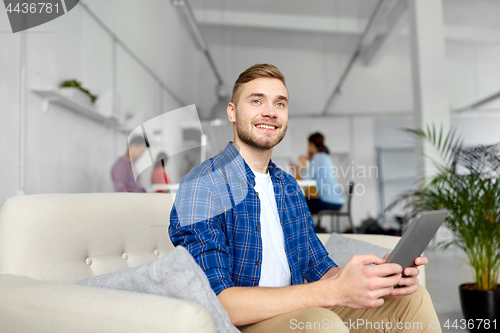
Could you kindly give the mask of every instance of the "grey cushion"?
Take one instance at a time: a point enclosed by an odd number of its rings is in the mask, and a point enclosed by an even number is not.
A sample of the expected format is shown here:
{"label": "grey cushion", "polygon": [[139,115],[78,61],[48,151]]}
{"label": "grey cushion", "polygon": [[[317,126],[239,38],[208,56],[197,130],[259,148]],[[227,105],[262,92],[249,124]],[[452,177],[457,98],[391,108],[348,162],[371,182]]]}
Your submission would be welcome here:
{"label": "grey cushion", "polygon": [[185,248],[178,246],[176,248],[160,259],[135,267],[122,270],[108,274],[98,276],[76,282],[75,284],[145,293],[171,297],[191,301],[204,307],[210,315],[218,333],[235,332],[240,332],[231,322],[227,312],[219,301],[203,271]]}
{"label": "grey cushion", "polygon": [[392,252],[392,249],[377,246],[366,242],[353,239],[333,232],[325,246],[325,247],[328,252],[330,257],[339,267],[343,267],[353,255],[374,254],[381,258],[386,254]]}

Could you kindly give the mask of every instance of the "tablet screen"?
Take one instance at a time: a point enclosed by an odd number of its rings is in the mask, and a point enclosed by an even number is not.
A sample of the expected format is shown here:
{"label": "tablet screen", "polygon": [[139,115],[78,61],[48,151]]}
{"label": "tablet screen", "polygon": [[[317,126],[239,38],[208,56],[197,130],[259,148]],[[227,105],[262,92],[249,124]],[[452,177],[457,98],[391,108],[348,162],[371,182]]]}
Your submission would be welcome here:
{"label": "tablet screen", "polygon": [[386,263],[396,263],[402,266],[403,270],[407,267],[413,267],[416,258],[421,255],[444,221],[448,214],[448,210],[438,210],[436,211],[430,211],[419,213],[410,223],[409,227],[402,237],[395,248],[387,259]]}

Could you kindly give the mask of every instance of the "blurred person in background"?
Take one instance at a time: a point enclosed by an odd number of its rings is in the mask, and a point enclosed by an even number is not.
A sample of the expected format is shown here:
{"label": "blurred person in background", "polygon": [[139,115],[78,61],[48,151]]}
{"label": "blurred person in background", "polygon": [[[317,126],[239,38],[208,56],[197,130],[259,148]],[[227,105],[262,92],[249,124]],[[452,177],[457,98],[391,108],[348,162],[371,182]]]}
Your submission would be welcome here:
{"label": "blurred person in background", "polygon": [[133,192],[144,193],[145,189],[138,185],[139,181],[139,177],[137,177],[137,184],[134,178],[134,163],[140,158],[141,158],[147,147],[144,138],[141,136],[135,136],[130,140],[129,147],[125,155],[119,158],[112,167],[111,175],[116,192]]}
{"label": "blurred person in background", "polygon": [[154,169],[152,175],[152,184],[170,184],[171,182],[167,175],[165,171],[166,163],[167,165],[168,156],[165,152],[160,152],[157,157],[156,160]]}
{"label": "blurred person in background", "polygon": [[[324,137],[321,133],[317,132],[310,135],[308,139],[308,154],[299,157],[300,164],[299,171],[300,176],[304,179],[312,179],[316,181],[317,187],[318,198],[312,197],[305,199],[311,214],[316,214],[321,210],[333,210],[337,211],[341,209],[345,202],[342,187],[337,183],[336,174],[336,169],[329,155],[329,151],[324,142]],[[307,161],[310,161],[309,166],[307,166]]]}

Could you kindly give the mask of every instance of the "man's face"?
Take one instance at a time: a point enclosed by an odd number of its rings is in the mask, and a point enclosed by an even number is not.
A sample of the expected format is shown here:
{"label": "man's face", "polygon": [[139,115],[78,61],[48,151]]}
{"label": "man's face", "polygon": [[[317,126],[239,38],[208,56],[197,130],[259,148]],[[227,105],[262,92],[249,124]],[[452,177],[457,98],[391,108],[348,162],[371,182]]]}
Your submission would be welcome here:
{"label": "man's face", "polygon": [[132,161],[136,161],[142,156],[146,149],[147,148],[145,144],[132,144],[129,148],[129,154]]}
{"label": "man's face", "polygon": [[230,103],[228,107],[228,116],[231,122],[235,123],[235,139],[238,138],[244,143],[255,148],[265,150],[272,148],[282,140],[286,133],[288,120],[288,93],[286,88],[280,80],[271,78],[259,78],[244,84],[238,100],[237,104]]}

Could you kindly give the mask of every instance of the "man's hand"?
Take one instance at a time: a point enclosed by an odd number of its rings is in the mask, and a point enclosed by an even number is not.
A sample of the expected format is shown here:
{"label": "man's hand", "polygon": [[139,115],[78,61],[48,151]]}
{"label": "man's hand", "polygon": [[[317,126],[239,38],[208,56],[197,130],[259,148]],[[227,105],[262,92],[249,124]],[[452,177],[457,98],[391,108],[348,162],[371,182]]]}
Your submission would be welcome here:
{"label": "man's hand", "polygon": [[[361,255],[351,257],[344,267],[333,276],[320,281],[318,283],[324,283],[324,290],[323,295],[326,299],[327,306],[345,306],[354,309],[361,309],[381,306],[384,302],[383,297],[393,294],[394,286],[400,283],[402,269],[400,265],[396,264],[384,264],[386,261],[372,254],[370,255]],[[331,304],[327,303],[331,300]]]}
{"label": "man's hand", "polygon": [[[424,256],[420,256],[415,259],[415,263],[414,267],[407,267],[403,272],[405,276],[399,281],[398,285],[402,286],[399,288],[395,288],[392,294],[385,297],[392,298],[400,298],[404,296],[409,295],[417,291],[419,282],[418,276],[420,272],[418,268],[420,266],[426,265],[428,263],[428,259]],[[386,260],[390,254],[386,254],[383,259]]]}

